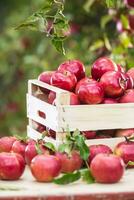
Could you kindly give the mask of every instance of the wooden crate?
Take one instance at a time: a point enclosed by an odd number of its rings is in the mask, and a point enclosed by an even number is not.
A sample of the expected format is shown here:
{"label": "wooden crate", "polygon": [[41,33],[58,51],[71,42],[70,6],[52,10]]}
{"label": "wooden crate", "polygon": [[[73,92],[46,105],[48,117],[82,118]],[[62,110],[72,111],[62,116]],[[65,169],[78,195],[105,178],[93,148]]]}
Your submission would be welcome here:
{"label": "wooden crate", "polygon": [[[77,129],[81,130],[79,131],[94,130],[117,129],[134,128],[134,103],[118,104],[109,104],[87,105],[69,105],[70,100],[70,96],[68,91],[60,89],[42,82],[37,80],[28,80],[27,107],[27,116],[29,119],[29,124],[27,128],[28,132],[28,136],[36,139],[41,137],[41,134],[37,131],[33,129],[32,120],[33,120],[55,131],[56,131],[56,138],[57,140],[62,138],[63,134],[67,129],[67,126],[71,132]],[[56,93],[56,106],[52,105],[47,102],[47,95],[44,101],[36,97],[36,93],[37,94],[41,92],[39,87],[45,88]],[[44,112],[45,118],[39,117],[39,111]]]}

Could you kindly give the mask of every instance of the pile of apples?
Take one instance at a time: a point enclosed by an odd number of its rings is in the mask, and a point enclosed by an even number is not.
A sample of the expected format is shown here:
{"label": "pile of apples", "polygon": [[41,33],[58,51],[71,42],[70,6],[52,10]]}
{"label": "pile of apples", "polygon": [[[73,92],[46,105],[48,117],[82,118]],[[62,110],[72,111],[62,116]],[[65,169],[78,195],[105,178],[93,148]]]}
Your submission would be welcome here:
{"label": "pile of apples", "polygon": [[[101,57],[96,60],[93,64],[91,68],[90,77],[86,76],[85,68],[82,62],[78,60],[72,60],[66,61],[60,65],[56,71],[45,71],[39,75],[38,80],[42,81],[46,83],[62,89],[66,90],[70,92],[70,105],[87,104],[103,104],[126,103],[134,103],[134,68],[132,68],[126,72],[124,68],[120,65],[115,63],[114,61],[107,57]],[[55,92],[51,91],[50,92],[46,89],[41,88],[42,92],[48,94],[48,103],[55,105],[55,100],[56,96]]]}
{"label": "pile of apples", "polygon": [[[37,181],[42,182],[51,182],[57,177],[62,174],[74,173],[84,167],[85,162],[80,155],[79,151],[75,149],[68,153],[63,151],[58,150],[54,150],[47,148],[44,140],[35,141],[32,139],[22,140],[15,137],[5,137],[0,138],[0,180],[18,180],[22,175],[25,169],[26,163],[30,169],[32,174]],[[113,151],[109,146],[102,144],[93,145],[87,146],[90,152],[86,161],[86,163],[88,166],[87,170],[91,171],[91,174],[95,181],[99,183],[114,183],[119,181],[122,177],[124,173],[125,167],[134,167],[128,164],[129,161],[134,164],[134,142],[126,140],[126,141],[120,143],[116,145]]]}

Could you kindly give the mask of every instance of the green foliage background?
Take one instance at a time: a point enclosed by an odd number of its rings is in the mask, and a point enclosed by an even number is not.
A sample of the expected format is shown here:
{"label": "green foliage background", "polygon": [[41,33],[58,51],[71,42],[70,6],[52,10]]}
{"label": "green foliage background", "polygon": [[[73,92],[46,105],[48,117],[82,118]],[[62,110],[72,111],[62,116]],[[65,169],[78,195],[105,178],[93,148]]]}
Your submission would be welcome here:
{"label": "green foliage background", "polygon": [[[66,26],[62,26],[62,28],[67,38],[64,43],[66,51],[66,55],[59,53],[52,44],[51,39],[45,31],[41,31],[45,25],[46,19],[43,15],[41,20],[38,20],[43,24],[37,24],[36,31],[30,31],[27,26],[21,30],[15,30],[15,27],[21,24],[28,17],[44,6],[45,2],[49,2],[52,0],[28,0],[1,0],[0,3],[0,52],[0,135],[19,134],[25,134],[27,121],[26,116],[26,107],[25,98],[27,90],[27,80],[37,78],[42,71],[56,69],[61,62],[68,59],[79,59],[85,63],[87,74],[90,74],[90,67],[95,59],[101,56],[107,55],[126,68],[134,67],[134,33],[132,29],[129,25],[128,18],[129,14],[134,14],[134,10],[126,6],[123,0],[102,0],[104,1],[96,0],[80,0],[74,1],[70,0],[66,0],[62,6],[64,7],[64,12],[66,18],[62,20],[69,20],[70,27],[71,31],[69,33]],[[123,27],[123,31],[117,31],[117,22],[121,21]],[[61,22],[59,27],[58,23],[58,33],[61,30]],[[55,13],[52,7],[52,13],[55,17]]]}

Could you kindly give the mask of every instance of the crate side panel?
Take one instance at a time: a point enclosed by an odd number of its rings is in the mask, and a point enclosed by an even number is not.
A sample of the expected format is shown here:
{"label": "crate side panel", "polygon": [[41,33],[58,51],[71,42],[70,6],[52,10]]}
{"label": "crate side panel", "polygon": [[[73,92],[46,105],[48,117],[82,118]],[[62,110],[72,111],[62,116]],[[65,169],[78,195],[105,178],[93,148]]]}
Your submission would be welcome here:
{"label": "crate side panel", "polygon": [[[51,105],[47,103],[42,101],[43,100],[38,99],[35,97],[28,94],[27,95],[27,114],[28,118],[29,118],[48,127],[56,131],[57,131],[57,111],[56,107]],[[38,112],[40,111],[44,113],[45,113],[46,117],[45,119],[39,116]]]}
{"label": "crate side panel", "polygon": [[80,130],[96,130],[109,129],[128,128],[134,128],[134,103],[130,103],[132,104],[117,104],[105,105],[91,105],[71,106],[63,106],[61,107],[60,116],[60,121],[61,127],[65,129],[68,126],[71,132],[77,128]]}

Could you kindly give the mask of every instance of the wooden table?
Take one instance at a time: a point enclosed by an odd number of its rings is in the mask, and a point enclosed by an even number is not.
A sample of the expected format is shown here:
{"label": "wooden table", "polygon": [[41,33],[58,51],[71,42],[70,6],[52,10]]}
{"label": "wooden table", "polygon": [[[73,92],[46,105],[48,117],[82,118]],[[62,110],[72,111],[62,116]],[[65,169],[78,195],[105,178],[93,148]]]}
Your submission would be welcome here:
{"label": "wooden table", "polygon": [[[130,169],[126,171],[124,176],[120,182],[115,184],[97,184],[97,183],[89,185],[79,181],[75,183],[64,186],[60,186],[52,183],[39,183],[35,181],[30,172],[27,168],[22,178],[20,180],[16,181],[0,181],[0,200],[134,200],[134,169]],[[7,190],[1,190],[5,188],[5,185]]]}

